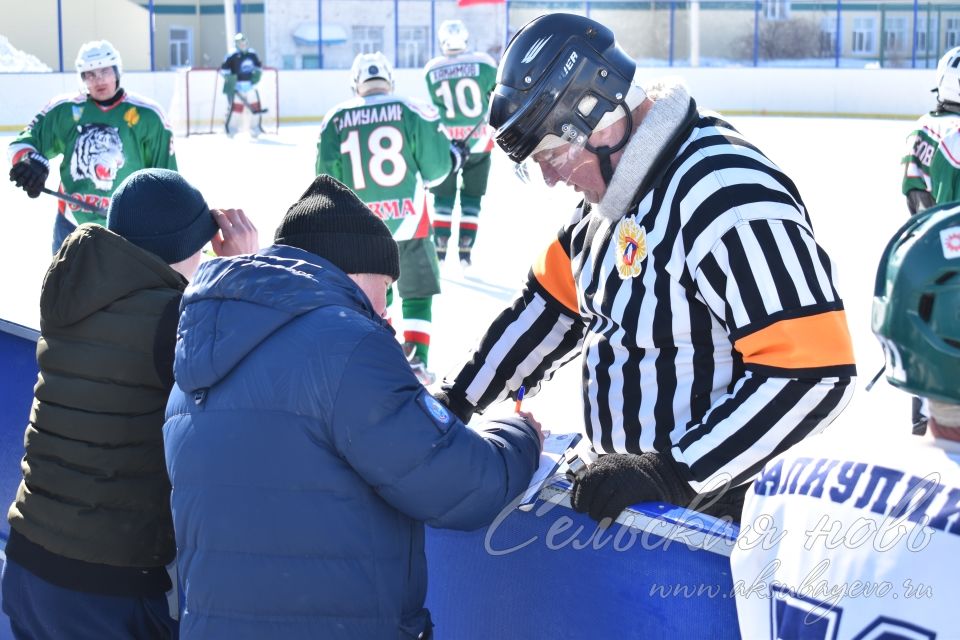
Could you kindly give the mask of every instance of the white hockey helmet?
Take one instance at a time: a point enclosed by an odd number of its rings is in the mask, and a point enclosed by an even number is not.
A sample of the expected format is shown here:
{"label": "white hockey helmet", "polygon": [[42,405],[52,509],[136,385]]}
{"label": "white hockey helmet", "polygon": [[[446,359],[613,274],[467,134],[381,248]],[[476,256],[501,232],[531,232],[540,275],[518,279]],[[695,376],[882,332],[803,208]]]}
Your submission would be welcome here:
{"label": "white hockey helmet", "polygon": [[381,51],[372,53],[362,53],[357,55],[353,62],[351,72],[352,86],[355,93],[362,96],[375,91],[393,92],[394,80],[391,66],[385,55]]}
{"label": "white hockey helmet", "polygon": [[114,67],[116,71],[118,82],[122,69],[121,57],[116,49],[108,40],[86,42],[82,45],[79,51],[75,62],[77,71],[81,76],[84,72],[107,67]]}
{"label": "white hockey helmet", "polygon": [[438,39],[442,52],[446,55],[462,52],[466,50],[468,45],[469,33],[466,26],[462,20],[447,20],[441,23],[438,29]]}
{"label": "white hockey helmet", "polygon": [[237,48],[241,50],[245,50],[248,46],[248,42],[245,36],[242,32],[238,32],[234,37],[234,41]]}
{"label": "white hockey helmet", "polygon": [[945,102],[960,103],[960,67],[960,47],[955,47],[947,52],[940,60],[937,67],[937,85],[934,90],[937,94],[939,103]]}

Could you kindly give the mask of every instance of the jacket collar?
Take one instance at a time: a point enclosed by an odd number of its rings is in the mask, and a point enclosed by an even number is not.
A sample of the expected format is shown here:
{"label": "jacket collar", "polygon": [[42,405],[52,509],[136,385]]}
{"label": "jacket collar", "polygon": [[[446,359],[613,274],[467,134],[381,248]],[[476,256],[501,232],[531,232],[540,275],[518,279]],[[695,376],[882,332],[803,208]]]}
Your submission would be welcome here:
{"label": "jacket collar", "polygon": [[666,81],[645,87],[646,95],[655,102],[628,142],[604,196],[596,209],[598,214],[612,221],[620,220],[633,206],[635,195],[645,192],[653,177],[662,169],[664,152],[671,149],[683,131],[691,125],[691,105],[695,107],[685,87],[677,81]]}

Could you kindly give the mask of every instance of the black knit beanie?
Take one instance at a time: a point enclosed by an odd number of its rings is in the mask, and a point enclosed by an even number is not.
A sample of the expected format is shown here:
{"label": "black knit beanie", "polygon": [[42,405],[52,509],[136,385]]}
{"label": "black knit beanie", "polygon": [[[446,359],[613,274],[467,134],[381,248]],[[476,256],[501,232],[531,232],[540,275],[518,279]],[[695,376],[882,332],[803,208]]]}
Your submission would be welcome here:
{"label": "black knit beanie", "polygon": [[400,271],[398,247],[386,225],[345,185],[328,175],[319,175],[296,203],[289,208],[276,231],[274,242],[299,248],[327,259],[347,274],[383,274],[398,280]]}
{"label": "black knit beanie", "polygon": [[113,194],[106,221],[107,228],[143,249],[155,254],[169,264],[183,261],[202,249],[219,229],[201,193],[175,171],[152,168],[137,171],[126,178]]}

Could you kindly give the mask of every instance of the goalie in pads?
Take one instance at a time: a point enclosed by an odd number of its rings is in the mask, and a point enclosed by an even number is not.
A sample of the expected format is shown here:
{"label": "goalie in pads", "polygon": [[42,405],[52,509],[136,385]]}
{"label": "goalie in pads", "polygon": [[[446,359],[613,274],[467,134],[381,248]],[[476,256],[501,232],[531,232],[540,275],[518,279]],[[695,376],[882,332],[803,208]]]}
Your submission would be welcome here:
{"label": "goalie in pads", "polygon": [[223,93],[227,96],[227,108],[224,125],[226,134],[231,138],[236,132],[236,128],[231,128],[231,122],[234,115],[242,114],[245,108],[250,110],[253,118],[250,125],[250,134],[254,139],[264,132],[262,126],[262,114],[267,111],[261,104],[259,93],[256,87],[262,75],[262,66],[256,51],[249,47],[245,37],[241,32],[235,35],[236,50],[227,56],[220,69],[224,79]]}

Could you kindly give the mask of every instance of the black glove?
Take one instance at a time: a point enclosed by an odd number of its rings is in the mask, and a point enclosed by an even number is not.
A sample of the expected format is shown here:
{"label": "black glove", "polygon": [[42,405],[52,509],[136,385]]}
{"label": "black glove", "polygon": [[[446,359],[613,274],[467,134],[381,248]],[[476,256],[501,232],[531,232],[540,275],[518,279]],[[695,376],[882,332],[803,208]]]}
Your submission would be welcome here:
{"label": "black glove", "polygon": [[696,494],[676,469],[672,461],[658,453],[644,453],[639,455],[631,454],[614,454],[604,455],[588,467],[573,485],[571,502],[574,510],[588,514],[595,520],[600,521],[604,518],[616,519],[623,509],[640,502],[659,501],[681,506],[687,506]]}
{"label": "black glove", "polygon": [[465,424],[469,423],[475,411],[475,407],[469,403],[466,399],[455,395],[451,397],[446,389],[442,389],[433,393],[433,397],[455,414]]}
{"label": "black glove", "polygon": [[11,168],[9,176],[11,181],[15,182],[16,186],[24,189],[30,198],[35,198],[39,196],[49,174],[49,162],[45,157],[34,151],[26,154]]}
{"label": "black glove", "polygon": [[452,140],[450,146],[450,151],[453,167],[450,173],[456,173],[462,168],[464,164],[470,156],[470,151],[466,141],[464,140]]}
{"label": "black glove", "polygon": [[929,208],[935,205],[936,203],[931,193],[920,189],[911,189],[906,193],[907,204],[911,215],[916,215]]}

